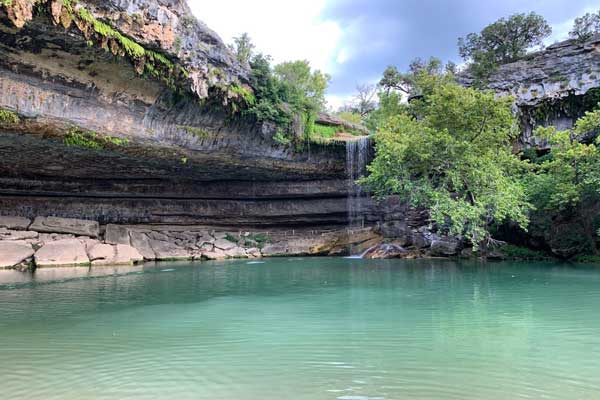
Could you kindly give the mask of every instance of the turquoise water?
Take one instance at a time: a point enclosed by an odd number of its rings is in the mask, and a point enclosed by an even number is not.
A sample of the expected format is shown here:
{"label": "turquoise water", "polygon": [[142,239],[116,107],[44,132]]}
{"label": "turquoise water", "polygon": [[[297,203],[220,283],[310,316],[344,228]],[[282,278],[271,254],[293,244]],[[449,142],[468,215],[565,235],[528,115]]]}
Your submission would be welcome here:
{"label": "turquoise water", "polygon": [[274,259],[258,265],[240,261],[226,263],[174,264],[134,270],[123,269],[108,276],[89,277],[86,270],[50,272],[26,280],[0,275],[0,330],[0,399],[334,399],[346,400],[397,399],[600,399],[600,267],[578,267],[550,264],[502,263],[479,264],[444,261],[371,261],[336,259]]}

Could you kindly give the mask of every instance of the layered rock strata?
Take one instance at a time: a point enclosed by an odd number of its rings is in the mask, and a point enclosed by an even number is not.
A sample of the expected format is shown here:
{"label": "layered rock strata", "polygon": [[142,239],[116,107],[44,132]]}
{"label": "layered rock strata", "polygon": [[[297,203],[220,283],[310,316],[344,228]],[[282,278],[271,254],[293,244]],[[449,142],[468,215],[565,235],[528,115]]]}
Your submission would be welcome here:
{"label": "layered rock strata", "polygon": [[101,223],[166,224],[266,227],[334,226],[345,225],[347,188],[344,143],[299,148],[279,144],[271,138],[279,128],[271,124],[252,122],[233,110],[243,105],[243,94],[251,93],[246,66],[239,64],[218,36],[192,16],[184,0],[112,1],[79,1],[75,2],[15,0],[9,4],[0,2],[0,110],[5,117],[0,119],[0,207],[3,213],[26,217],[51,216],[95,220]]}
{"label": "layered rock strata", "polygon": [[[596,106],[600,100],[600,34],[584,42],[572,39],[554,44],[541,51],[531,54],[519,61],[501,66],[488,78],[485,88],[502,95],[512,95],[515,99],[521,127],[520,147],[545,147],[545,143],[532,134],[537,126],[555,126],[560,129],[570,129],[576,120]],[[464,85],[474,85],[473,79],[466,74],[458,78]]]}

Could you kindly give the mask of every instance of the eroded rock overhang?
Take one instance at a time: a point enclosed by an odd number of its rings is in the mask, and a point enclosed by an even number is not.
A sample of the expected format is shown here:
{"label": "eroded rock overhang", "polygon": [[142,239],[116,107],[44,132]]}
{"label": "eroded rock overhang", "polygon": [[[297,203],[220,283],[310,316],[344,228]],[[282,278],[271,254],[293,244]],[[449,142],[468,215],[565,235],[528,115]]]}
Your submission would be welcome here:
{"label": "eroded rock overhang", "polygon": [[[38,1],[14,0],[13,8],[0,6],[0,108],[16,114],[19,123],[3,121],[0,126],[0,206],[4,213],[27,216],[50,215],[95,219],[104,222],[149,223],[205,223],[261,225],[283,225],[340,224],[346,220],[346,192],[345,149],[344,145],[314,146],[300,150],[273,142],[274,125],[253,123],[228,112],[226,103],[237,101],[235,88],[246,87],[248,71],[235,60],[218,36],[192,17],[184,0],[134,1]],[[95,26],[90,18],[115,30],[103,39],[104,25]]]}
{"label": "eroded rock overhang", "polygon": [[[526,147],[545,147],[545,143],[532,134],[537,126],[555,126],[559,129],[570,129],[576,120],[596,106],[600,101],[600,34],[584,42],[573,39],[554,44],[541,51],[533,53],[519,61],[501,66],[491,74],[485,85],[485,89],[490,89],[501,95],[509,95],[514,97],[522,132],[519,145]],[[463,84],[473,86],[474,82],[469,76],[462,76],[458,80]]]}

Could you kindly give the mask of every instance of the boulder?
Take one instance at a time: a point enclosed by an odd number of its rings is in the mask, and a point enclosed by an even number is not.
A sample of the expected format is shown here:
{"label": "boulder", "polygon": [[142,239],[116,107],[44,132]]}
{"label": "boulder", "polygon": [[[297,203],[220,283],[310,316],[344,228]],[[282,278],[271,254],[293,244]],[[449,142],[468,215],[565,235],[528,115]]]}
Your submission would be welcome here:
{"label": "boulder", "polygon": [[201,244],[199,242],[196,246],[196,248],[201,252],[212,252],[214,249],[214,245],[211,243],[205,242]]}
{"label": "boulder", "polygon": [[86,251],[86,247],[83,241],[76,239],[66,239],[47,243],[35,253],[35,262],[38,268],[49,267],[85,266],[90,266],[90,261]]}
{"label": "boulder", "polygon": [[275,243],[269,244],[264,247],[261,252],[263,256],[268,257],[290,256],[289,249],[286,244],[282,242]]}
{"label": "boulder", "polygon": [[98,237],[100,233],[99,223],[96,221],[84,220],[67,218],[49,217],[36,217],[33,223],[29,228],[30,230],[39,232],[50,233],[56,233],[71,234],[79,236],[86,236],[94,238]]}
{"label": "boulder", "polygon": [[383,259],[402,258],[409,253],[409,252],[402,247],[398,245],[392,244],[380,244],[369,249],[363,256],[364,259]]}
{"label": "boulder", "polygon": [[458,240],[449,238],[437,238],[432,240],[431,245],[429,251],[432,256],[438,256],[443,257],[454,256],[458,254],[460,250],[460,243]]}
{"label": "boulder", "polygon": [[4,228],[14,230],[27,230],[31,223],[31,220],[26,218],[21,217],[5,216],[0,216],[0,228]]}
{"label": "boulder", "polygon": [[223,251],[219,249],[215,248],[215,250],[213,251],[202,253],[202,258],[206,259],[207,260],[223,260],[227,258],[227,256],[224,251]]}
{"label": "boulder", "polygon": [[237,246],[232,249],[225,251],[226,256],[229,258],[246,258],[248,257],[245,250],[242,248]]}
{"label": "boulder", "polygon": [[226,239],[217,239],[214,243],[214,247],[225,251],[233,249],[238,245]]}
{"label": "boulder", "polygon": [[130,245],[130,237],[129,230],[125,227],[120,225],[110,224],[106,226],[105,235],[105,242],[111,244],[121,244]]}
{"label": "boulder", "polygon": [[116,255],[114,260],[114,264],[119,265],[131,265],[143,262],[144,258],[140,252],[136,249],[131,246],[127,245],[116,245]]}
{"label": "boulder", "polygon": [[247,254],[249,258],[261,258],[262,256],[260,249],[256,248],[248,248],[250,249],[246,249],[246,254]]}
{"label": "boulder", "polygon": [[414,246],[419,249],[429,248],[434,240],[438,239],[437,235],[431,232],[426,228],[421,228],[417,231],[412,233],[412,241]]}
{"label": "boulder", "polygon": [[9,269],[15,267],[34,255],[34,251],[31,246],[23,243],[17,243],[8,241],[0,242],[0,269]]}
{"label": "boulder", "polygon": [[136,249],[128,245],[122,245],[98,244],[88,251],[88,254],[93,266],[122,265],[133,265],[140,262],[143,262],[144,258]]}
{"label": "boulder", "polygon": [[110,244],[98,244],[88,249],[88,256],[93,265],[97,265],[98,262],[102,262],[114,259],[116,251],[116,247]]}
{"label": "boulder", "polygon": [[203,233],[199,235],[197,239],[197,245],[201,246],[204,244],[209,243],[211,244],[215,242],[215,238],[211,236],[207,233]]}
{"label": "boulder", "polygon": [[177,246],[173,243],[164,241],[154,240],[150,240],[150,245],[154,253],[157,260],[163,261],[184,260],[193,260],[193,254],[185,249]]}
{"label": "boulder", "polygon": [[369,229],[348,232],[338,235],[328,236],[324,236],[318,239],[318,243],[314,243],[308,254],[320,254],[332,256],[341,256],[350,254],[350,252],[359,253],[381,242],[383,238],[377,233]]}
{"label": "boulder", "polygon": [[135,248],[146,260],[155,260],[156,256],[153,250],[148,237],[145,233],[132,231],[130,233],[131,242],[131,246]]}
{"label": "boulder", "polygon": [[392,238],[401,243],[401,246],[408,246],[412,244],[412,231],[405,222],[395,221],[390,221],[379,225],[376,231],[386,238]]}
{"label": "boulder", "polygon": [[38,232],[30,231],[25,231],[11,230],[4,228],[0,228],[0,240],[21,240],[36,239],[40,236]]}

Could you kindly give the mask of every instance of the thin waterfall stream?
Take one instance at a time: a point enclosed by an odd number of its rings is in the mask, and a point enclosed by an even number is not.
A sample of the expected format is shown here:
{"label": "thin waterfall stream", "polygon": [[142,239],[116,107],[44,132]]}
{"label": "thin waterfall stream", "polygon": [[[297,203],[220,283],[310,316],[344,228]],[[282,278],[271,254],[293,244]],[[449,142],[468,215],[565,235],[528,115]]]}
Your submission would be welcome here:
{"label": "thin waterfall stream", "polygon": [[355,182],[367,174],[367,166],[370,161],[372,145],[370,137],[364,136],[347,142],[346,147],[347,152],[346,161],[346,166],[348,178],[348,193],[347,202],[348,224],[349,229],[364,228],[365,224],[364,201],[365,193],[361,185]]}

